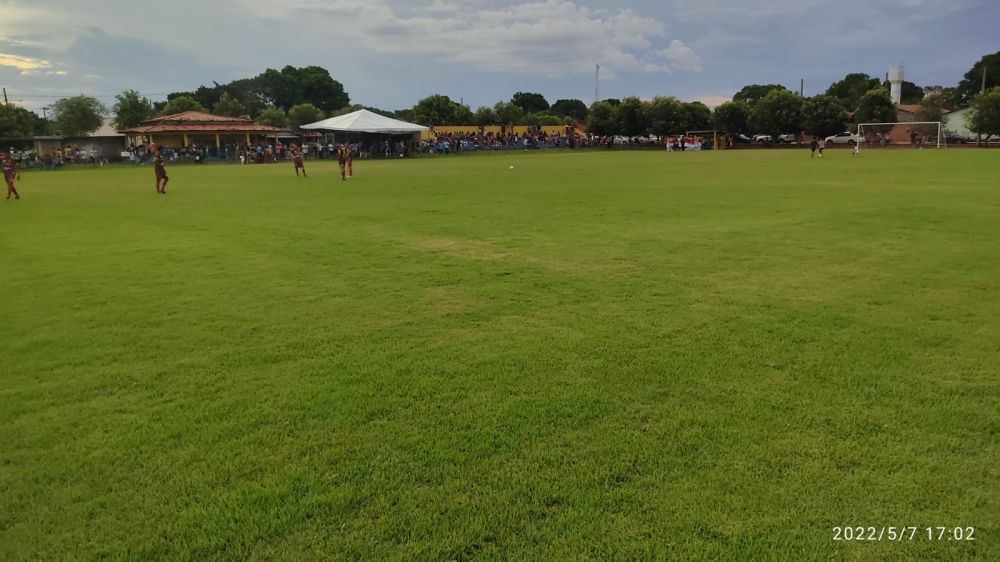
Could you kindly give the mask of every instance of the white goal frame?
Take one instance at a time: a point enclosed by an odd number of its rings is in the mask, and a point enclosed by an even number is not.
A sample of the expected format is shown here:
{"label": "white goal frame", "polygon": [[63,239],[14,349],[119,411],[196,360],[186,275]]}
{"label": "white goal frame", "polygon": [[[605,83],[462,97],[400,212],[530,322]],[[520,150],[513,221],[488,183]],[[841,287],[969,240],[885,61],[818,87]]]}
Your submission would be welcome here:
{"label": "white goal frame", "polygon": [[[886,123],[862,123],[858,124],[856,133],[859,138],[864,139],[863,131],[865,126],[890,126],[894,127],[900,125],[914,126],[923,125],[937,125],[936,144],[936,148],[941,148],[944,130],[942,122],[938,121],[936,122],[908,122]],[[858,145],[860,152],[860,146],[867,143],[859,142]],[[945,142],[944,146],[947,147],[947,143]]]}

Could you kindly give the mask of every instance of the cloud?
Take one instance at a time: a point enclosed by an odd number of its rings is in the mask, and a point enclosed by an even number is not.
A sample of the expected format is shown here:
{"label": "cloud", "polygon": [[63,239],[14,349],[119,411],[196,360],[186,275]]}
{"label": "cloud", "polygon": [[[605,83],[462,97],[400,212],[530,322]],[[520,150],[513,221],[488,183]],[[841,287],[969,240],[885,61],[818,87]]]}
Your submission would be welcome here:
{"label": "cloud", "polygon": [[50,62],[46,60],[30,57],[4,53],[0,53],[0,66],[11,67],[20,70],[22,74],[37,70],[49,68],[52,66]]}
{"label": "cloud", "polygon": [[672,68],[699,72],[702,71],[702,62],[699,56],[691,48],[687,46],[680,40],[673,39],[668,48],[657,53],[670,64]]}
{"label": "cloud", "polygon": [[660,51],[654,47],[665,42],[666,32],[664,24],[653,18],[642,16],[627,8],[608,11],[590,9],[570,0],[541,0],[518,3],[490,2],[461,2],[437,0],[419,10],[409,7],[396,7],[383,0],[302,0],[296,12],[276,11],[255,0],[235,0],[248,10],[256,10],[260,17],[286,20],[298,18],[302,12],[311,14],[307,24],[316,32],[336,26],[339,40],[362,44],[367,51],[403,56],[415,55],[446,63],[488,72],[512,72],[553,77],[587,74],[599,63],[606,78],[622,73],[651,73],[675,70],[700,70],[701,61],[691,48],[676,40]]}

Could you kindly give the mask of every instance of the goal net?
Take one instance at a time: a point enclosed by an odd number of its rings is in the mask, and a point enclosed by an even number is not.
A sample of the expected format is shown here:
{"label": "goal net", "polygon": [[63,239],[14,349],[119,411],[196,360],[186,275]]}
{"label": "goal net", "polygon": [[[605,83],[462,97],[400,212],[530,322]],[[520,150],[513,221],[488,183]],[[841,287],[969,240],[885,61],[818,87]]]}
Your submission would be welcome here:
{"label": "goal net", "polygon": [[862,123],[858,125],[857,134],[860,139],[859,148],[873,148],[893,146],[910,146],[914,148],[932,147],[936,148],[947,147],[944,136],[944,130],[941,122],[901,122],[897,123]]}

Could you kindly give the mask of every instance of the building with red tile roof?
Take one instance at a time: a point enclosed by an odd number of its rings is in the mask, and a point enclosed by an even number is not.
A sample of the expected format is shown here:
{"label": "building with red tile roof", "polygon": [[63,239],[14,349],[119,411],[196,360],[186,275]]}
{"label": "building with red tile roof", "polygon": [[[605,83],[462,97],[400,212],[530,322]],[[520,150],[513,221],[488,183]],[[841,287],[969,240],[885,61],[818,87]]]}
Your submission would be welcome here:
{"label": "building with red tile roof", "polygon": [[268,138],[274,138],[286,132],[284,129],[256,123],[246,118],[221,116],[195,111],[187,111],[179,113],[150,119],[136,126],[119,131],[130,137],[132,144],[154,143],[163,147],[182,147],[192,144],[221,146],[225,144],[253,144]]}

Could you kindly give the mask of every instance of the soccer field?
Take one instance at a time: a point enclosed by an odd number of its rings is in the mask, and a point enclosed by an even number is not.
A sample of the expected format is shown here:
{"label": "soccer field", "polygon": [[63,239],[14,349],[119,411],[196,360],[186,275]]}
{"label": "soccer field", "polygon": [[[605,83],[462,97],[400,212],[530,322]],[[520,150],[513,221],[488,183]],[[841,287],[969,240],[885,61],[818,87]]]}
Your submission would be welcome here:
{"label": "soccer field", "polygon": [[[356,178],[341,182],[334,163],[306,162],[310,178],[296,178],[290,164],[169,166],[168,195],[157,196],[150,166],[23,173],[20,200],[0,204],[0,559],[9,560],[993,560],[1000,557],[1000,151],[970,150],[830,151],[811,161],[807,151],[525,153],[355,162]],[[834,527],[918,528],[903,540],[836,541]],[[974,529],[973,541],[938,539],[938,527]]]}

